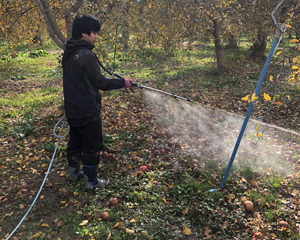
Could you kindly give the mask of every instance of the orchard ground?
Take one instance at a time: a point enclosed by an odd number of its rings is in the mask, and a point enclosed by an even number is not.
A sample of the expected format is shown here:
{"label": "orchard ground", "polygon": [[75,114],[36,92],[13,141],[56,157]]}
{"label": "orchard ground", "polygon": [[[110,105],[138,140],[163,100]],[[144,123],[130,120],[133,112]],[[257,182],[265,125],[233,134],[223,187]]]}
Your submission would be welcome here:
{"label": "orchard ground", "polygon": [[[251,239],[256,234],[257,239],[299,239],[300,218],[299,167],[298,163],[300,151],[298,130],[299,126],[299,89],[282,80],[280,91],[280,105],[265,102],[262,97],[256,102],[252,117],[263,122],[259,129],[255,121],[250,121],[224,189],[210,194],[209,190],[220,186],[245,114],[249,105],[240,98],[253,93],[264,64],[264,60],[254,60],[248,57],[249,44],[243,43],[236,50],[224,49],[228,72],[220,73],[216,68],[213,45],[196,45],[191,49],[182,49],[172,56],[155,55],[150,58],[141,54],[139,59],[127,59],[120,55],[118,61],[112,64],[106,61],[105,66],[118,68],[114,71],[144,85],[157,88],[181,96],[190,98],[194,103],[182,102],[162,95],[137,89],[112,91],[103,93],[103,118],[105,145],[99,167],[99,176],[111,180],[112,184],[108,188],[89,192],[85,191],[83,182],[69,183],[67,176],[66,147],[68,138],[62,139],[47,181],[35,205],[14,236],[20,239]],[[58,63],[59,51],[45,48],[38,51],[26,51],[13,55],[7,50],[0,63],[2,116],[0,124],[0,172],[2,185],[0,189],[0,237],[4,240],[26,213],[38,191],[46,172],[57,141],[52,132],[55,124],[64,114],[62,107],[63,100],[61,70]],[[267,78],[278,68],[272,64],[261,89],[272,96],[276,86],[271,84]],[[245,200],[253,201],[253,210],[246,212],[244,205]],[[117,205],[112,206],[108,203],[112,197],[117,199]],[[109,214],[108,221],[101,218],[103,211]],[[286,50],[295,53],[291,44]]]}

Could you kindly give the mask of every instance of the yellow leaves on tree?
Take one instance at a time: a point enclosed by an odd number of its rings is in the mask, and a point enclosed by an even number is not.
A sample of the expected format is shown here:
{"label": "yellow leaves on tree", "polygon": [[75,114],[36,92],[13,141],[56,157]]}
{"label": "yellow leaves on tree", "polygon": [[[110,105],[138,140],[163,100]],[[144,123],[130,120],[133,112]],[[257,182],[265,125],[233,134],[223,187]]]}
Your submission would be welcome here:
{"label": "yellow leaves on tree", "polygon": [[[251,96],[251,97],[249,100],[250,95],[248,95],[242,98],[241,100],[246,101],[248,101],[248,103],[255,102],[258,98],[254,92]],[[275,95],[273,100],[276,104],[281,106],[282,105],[284,104],[277,99],[281,96],[279,95]],[[263,95],[265,100],[267,101],[271,101],[272,100],[270,96],[268,94],[264,93],[264,95]]]}
{"label": "yellow leaves on tree", "polygon": [[248,95],[244,97],[240,100],[247,101],[249,100],[249,96],[251,95]]}
{"label": "yellow leaves on tree", "polygon": [[267,101],[271,101],[271,98],[268,94],[264,93],[264,99]]}
{"label": "yellow leaves on tree", "polygon": [[256,96],[256,93],[253,93],[251,97],[251,101],[254,102],[258,99],[258,96]]}
{"label": "yellow leaves on tree", "polygon": [[250,104],[251,101],[254,102],[258,99],[258,96],[256,96],[256,93],[254,93],[250,96],[252,97],[249,99],[250,95],[248,95],[242,98],[243,101],[248,101]]}
{"label": "yellow leaves on tree", "polygon": [[289,41],[291,42],[289,43],[298,43],[300,41],[297,39],[293,39]]}

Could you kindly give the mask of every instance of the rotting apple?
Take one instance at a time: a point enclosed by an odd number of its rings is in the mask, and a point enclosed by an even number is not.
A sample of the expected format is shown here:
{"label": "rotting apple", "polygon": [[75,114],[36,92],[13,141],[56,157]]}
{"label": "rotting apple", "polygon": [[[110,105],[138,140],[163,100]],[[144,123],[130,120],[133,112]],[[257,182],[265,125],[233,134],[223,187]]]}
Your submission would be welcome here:
{"label": "rotting apple", "polygon": [[111,154],[110,157],[111,162],[112,161],[116,161],[116,157],[115,154]]}
{"label": "rotting apple", "polygon": [[103,152],[102,154],[102,158],[109,158],[109,154],[107,152]]}
{"label": "rotting apple", "polygon": [[116,206],[118,203],[118,199],[116,198],[111,198],[109,201],[109,205],[112,206]]}

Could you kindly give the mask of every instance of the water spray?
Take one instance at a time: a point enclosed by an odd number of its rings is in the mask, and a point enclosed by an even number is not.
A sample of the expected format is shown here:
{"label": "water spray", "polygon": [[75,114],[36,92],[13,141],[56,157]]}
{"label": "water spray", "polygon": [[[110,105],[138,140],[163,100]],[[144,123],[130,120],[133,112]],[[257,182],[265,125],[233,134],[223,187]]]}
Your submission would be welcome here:
{"label": "water spray", "polygon": [[[277,29],[276,34],[275,32],[274,40],[267,59],[266,61],[256,88],[255,91],[255,96],[257,96],[268,68],[272,57],[280,41],[282,34],[284,34],[285,28],[286,28],[285,24],[281,24],[277,22],[274,16],[275,13],[285,0],[282,0],[275,9],[272,13],[271,15]],[[244,121],[240,132],[233,151],[224,176],[221,184],[220,189],[223,189],[225,185],[232,165],[236,155],[238,149],[245,130],[252,111],[254,104],[252,100],[249,107]],[[210,189],[209,192],[214,192],[218,191],[218,189]]]}
{"label": "water spray", "polygon": [[141,89],[145,88],[146,89],[154,91],[167,95],[174,97],[175,99],[179,99],[187,101],[192,102],[189,98],[186,98],[172,94],[161,90],[155,88],[149,87],[142,85],[132,82],[131,83],[132,87],[137,87]]}

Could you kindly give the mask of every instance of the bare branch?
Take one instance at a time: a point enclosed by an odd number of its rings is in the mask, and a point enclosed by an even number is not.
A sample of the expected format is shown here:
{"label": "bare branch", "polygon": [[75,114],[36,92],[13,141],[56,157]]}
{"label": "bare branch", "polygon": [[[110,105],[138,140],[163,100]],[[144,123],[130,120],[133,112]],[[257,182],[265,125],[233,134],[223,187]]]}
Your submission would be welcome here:
{"label": "bare branch", "polygon": [[68,40],[71,36],[72,29],[72,25],[71,12],[76,13],[82,5],[83,4],[83,0],[76,0],[74,4],[72,4],[72,7],[67,10],[65,16],[66,24],[67,36]]}
{"label": "bare branch", "polygon": [[11,29],[17,21],[26,13],[35,8],[37,7],[31,7],[22,12],[10,26]]}

